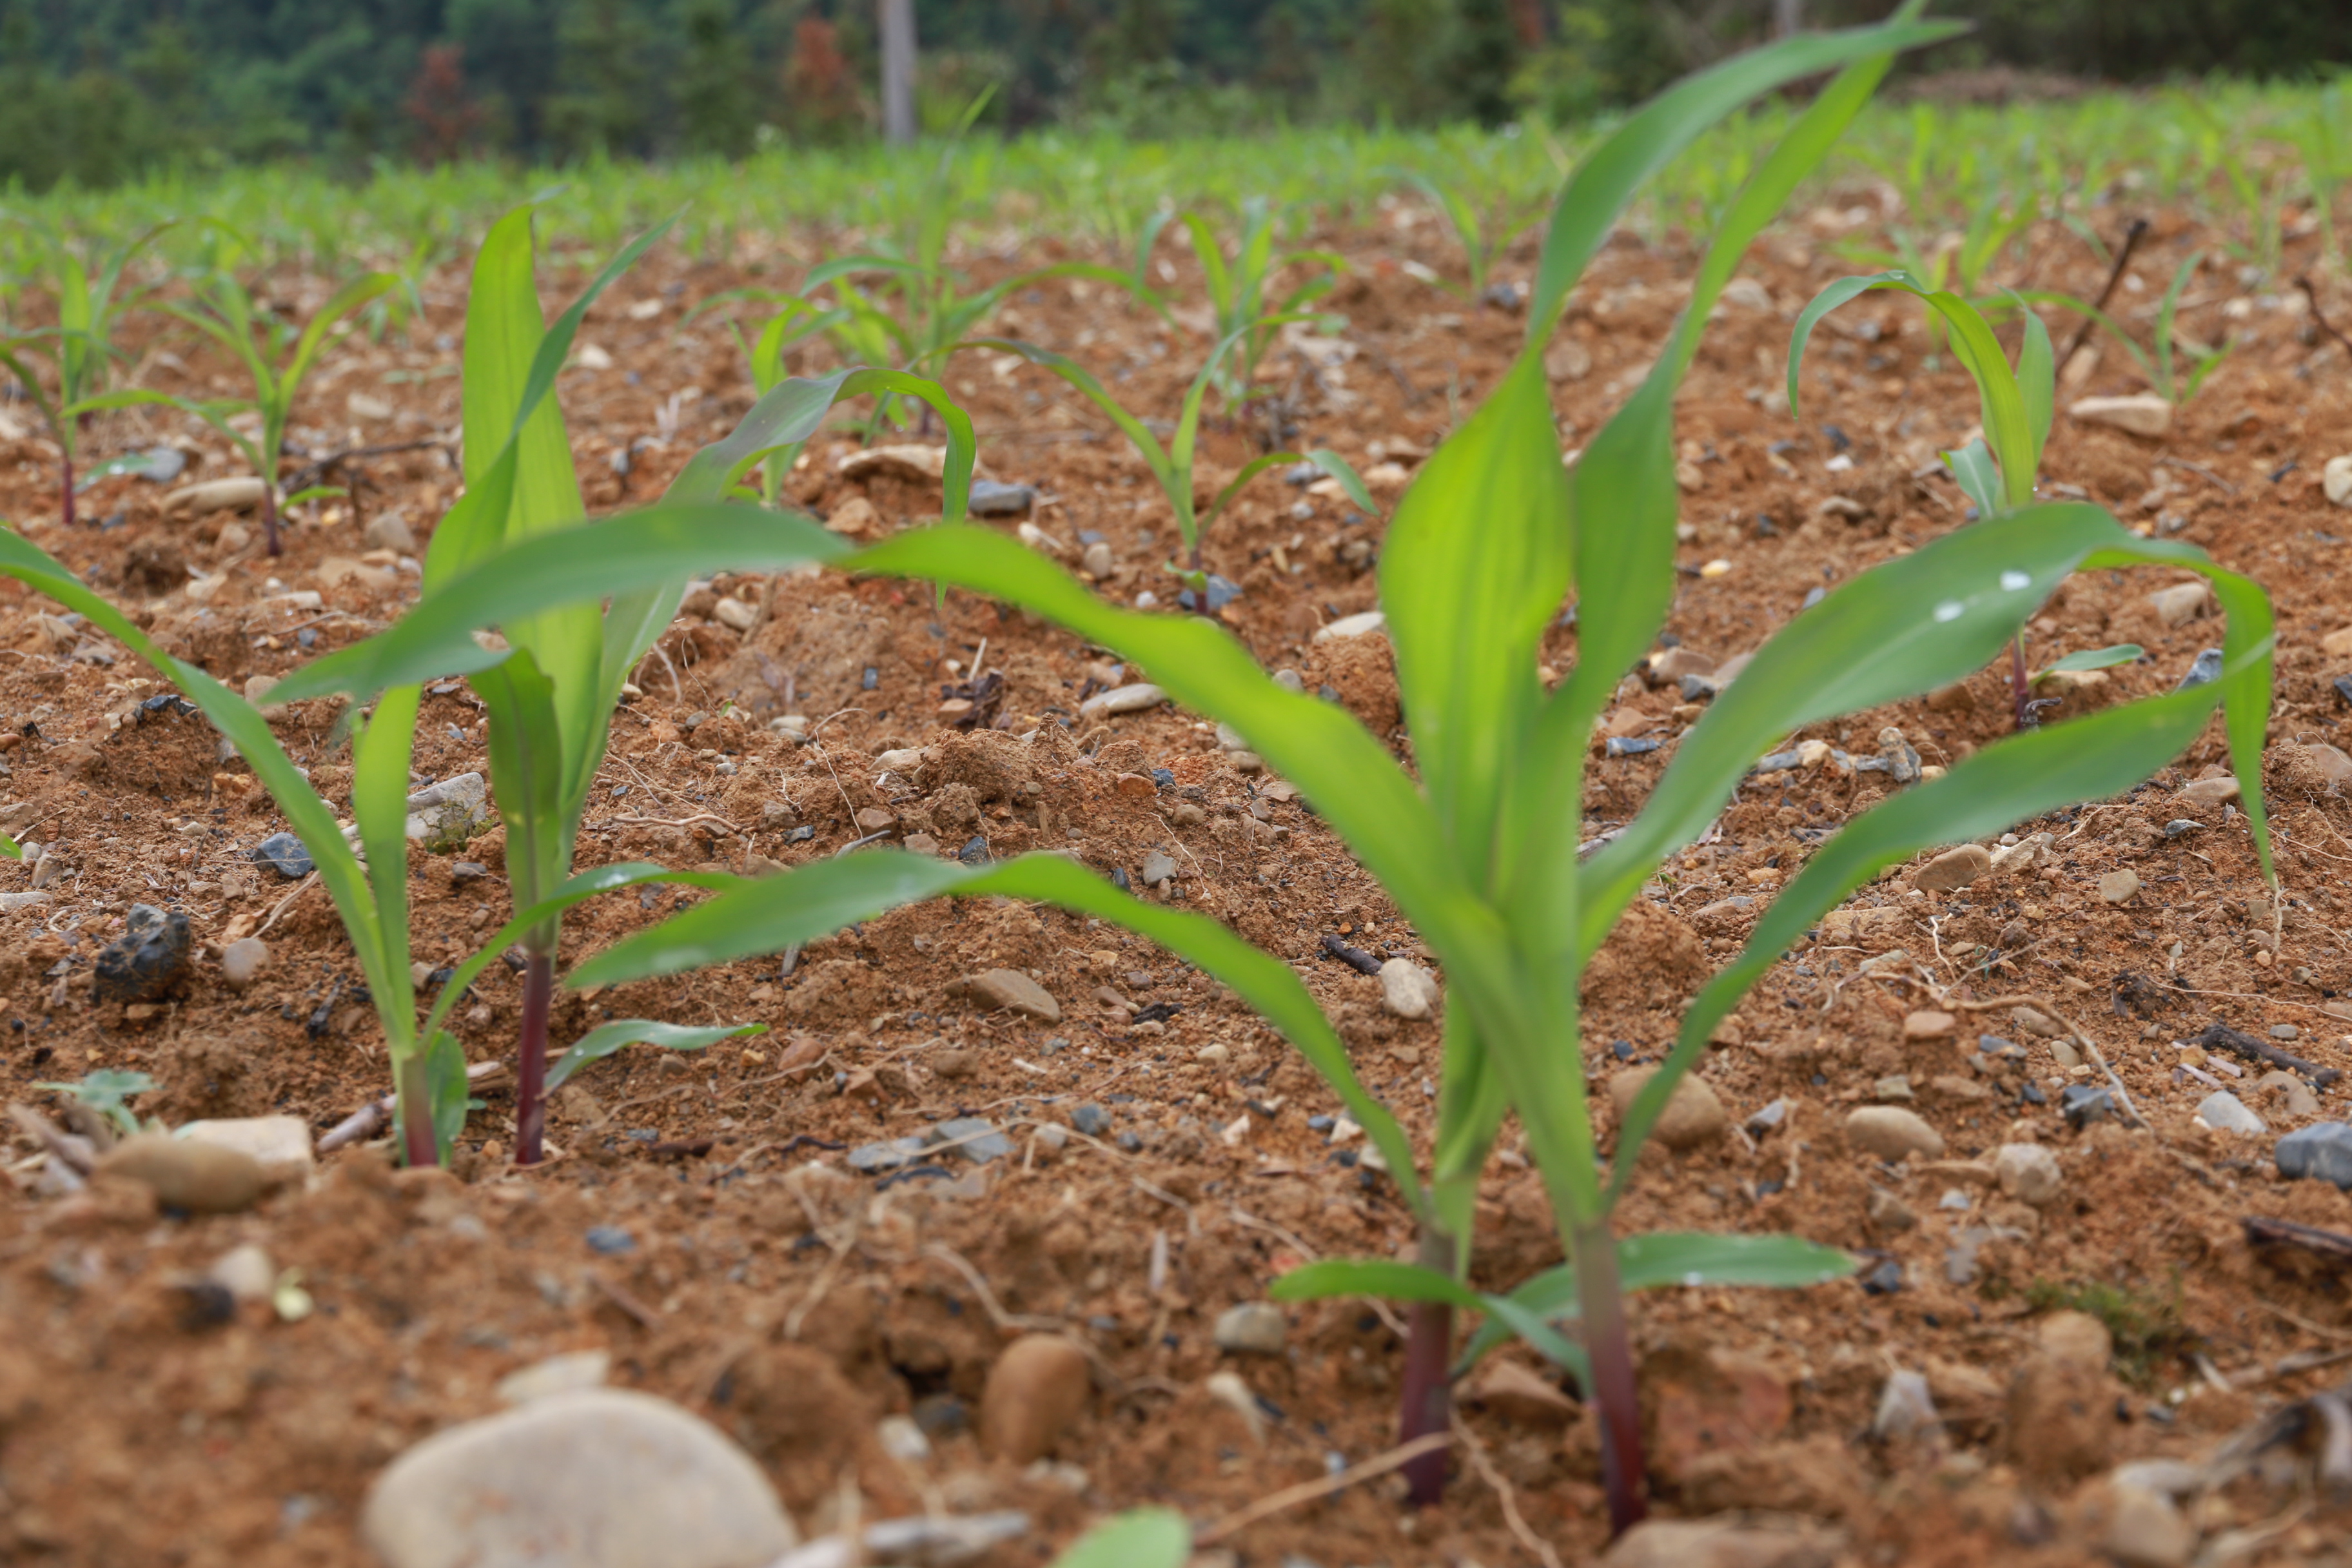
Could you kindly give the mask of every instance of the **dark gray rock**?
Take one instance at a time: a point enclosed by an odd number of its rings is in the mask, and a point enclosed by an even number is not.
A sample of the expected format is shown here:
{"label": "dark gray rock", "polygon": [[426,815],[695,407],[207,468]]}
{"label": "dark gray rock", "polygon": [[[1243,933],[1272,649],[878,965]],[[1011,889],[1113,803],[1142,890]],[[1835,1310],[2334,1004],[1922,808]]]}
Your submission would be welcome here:
{"label": "dark gray rock", "polygon": [[2279,1139],[2273,1157],[2283,1176],[2292,1179],[2325,1179],[2343,1189],[2352,1190],[2352,1126],[2343,1122],[2322,1122],[2293,1131]]}
{"label": "dark gray rock", "polygon": [[1098,1104],[1086,1103],[1076,1108],[1070,1115],[1070,1124],[1076,1131],[1088,1136],[1100,1136],[1109,1130],[1111,1120],[1110,1114]]}
{"label": "dark gray rock", "polygon": [[939,1123],[932,1131],[931,1144],[952,1143],[954,1147],[944,1152],[958,1154],[974,1163],[983,1164],[1010,1154],[1013,1149],[1009,1139],[991,1122],[982,1117],[954,1118]]}
{"label": "dark gray rock", "polygon": [[1034,486],[1021,483],[1005,483],[983,479],[971,481],[968,510],[974,517],[1026,516],[1034,507],[1037,492]]}
{"label": "dark gray rock", "polygon": [[2201,651],[2176,688],[2176,692],[2208,684],[2218,679],[2223,668],[2223,653],[2220,648],[2210,648]]}
{"label": "dark gray rock", "polygon": [[618,1256],[633,1252],[636,1247],[634,1237],[625,1229],[614,1226],[600,1225],[590,1227],[585,1234],[585,1240],[592,1250],[603,1255]]}
{"label": "dark gray rock", "polygon": [[290,832],[281,832],[267,837],[250,852],[249,858],[269,865],[288,879],[298,879],[310,874],[315,868],[314,861],[299,838]]}
{"label": "dark gray rock", "polygon": [[152,1001],[165,993],[186,972],[191,938],[187,916],[140,904],[133,906],[126,918],[126,932],[100,952],[94,966],[92,998],[98,1003]]}

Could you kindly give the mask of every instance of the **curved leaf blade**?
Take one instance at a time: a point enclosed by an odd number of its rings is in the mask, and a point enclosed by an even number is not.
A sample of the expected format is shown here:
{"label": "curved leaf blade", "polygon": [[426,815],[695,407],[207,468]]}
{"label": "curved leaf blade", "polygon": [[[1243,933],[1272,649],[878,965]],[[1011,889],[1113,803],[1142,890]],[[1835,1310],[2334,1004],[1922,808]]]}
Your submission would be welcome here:
{"label": "curved leaf blade", "polygon": [[688,1026],[645,1019],[625,1019],[604,1024],[580,1038],[548,1068],[545,1092],[551,1094],[583,1067],[613,1055],[630,1045],[649,1044],[677,1051],[700,1050],[727,1038],[766,1032],[767,1025],[758,1023],[705,1027]]}

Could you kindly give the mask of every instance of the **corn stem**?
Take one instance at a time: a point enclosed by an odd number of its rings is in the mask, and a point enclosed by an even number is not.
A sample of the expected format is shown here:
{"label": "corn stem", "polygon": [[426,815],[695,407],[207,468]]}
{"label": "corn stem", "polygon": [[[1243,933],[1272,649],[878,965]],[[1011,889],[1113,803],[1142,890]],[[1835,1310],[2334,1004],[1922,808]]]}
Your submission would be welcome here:
{"label": "corn stem", "polygon": [[438,1165],[437,1142],[433,1122],[431,1094],[425,1052],[415,1051],[398,1067],[396,1077],[397,1098],[396,1111],[406,1164],[413,1169]]}
{"label": "corn stem", "polygon": [[527,954],[524,994],[518,1061],[516,1164],[535,1164],[541,1161],[545,1117],[544,1092],[552,983],[552,953],[534,950]]}
{"label": "corn stem", "polygon": [[1614,1242],[1604,1221],[1580,1226],[1573,1236],[1573,1249],[1585,1342],[1592,1371],[1591,1394],[1599,1407],[1603,1481],[1609,1505],[1612,1536],[1623,1533],[1646,1516],[1645,1459],[1635,1376]]}
{"label": "corn stem", "polygon": [[[1453,1308],[1445,1302],[1418,1301],[1410,1306],[1401,1407],[1399,1444],[1451,1429],[1449,1368],[1452,1351]],[[1409,1461],[1402,1469],[1408,1483],[1408,1500],[1416,1508],[1433,1507],[1442,1500],[1446,1477],[1446,1451],[1441,1447]],[[1421,1232],[1418,1261],[1424,1267],[1450,1275],[1454,1272],[1457,1248],[1454,1237],[1430,1226]]]}

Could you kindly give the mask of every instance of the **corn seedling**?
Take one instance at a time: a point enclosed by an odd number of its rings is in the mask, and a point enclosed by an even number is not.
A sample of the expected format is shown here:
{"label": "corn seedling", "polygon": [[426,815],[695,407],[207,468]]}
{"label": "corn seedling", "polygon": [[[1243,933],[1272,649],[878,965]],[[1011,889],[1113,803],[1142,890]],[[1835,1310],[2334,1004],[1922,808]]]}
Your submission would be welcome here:
{"label": "corn seedling", "polygon": [[[680,329],[701,313],[735,300],[749,300],[777,306],[776,312],[761,325],[756,337],[747,341],[739,323],[730,316],[728,322],[754,387],[755,397],[764,397],[785,379],[784,356],[793,346],[812,336],[849,326],[852,318],[845,309],[824,310],[798,296],[761,289],[740,289],[712,297],[688,315]],[[761,485],[755,498],[772,509],[782,504],[782,484],[805,444],[795,442],[768,454],[760,463]]]}
{"label": "corn seedling", "polygon": [[1457,186],[1441,183],[1417,171],[1398,169],[1393,177],[1421,192],[1447,221],[1464,251],[1467,285],[1462,289],[1412,263],[1415,277],[1474,303],[1486,300],[1492,266],[1496,257],[1542,217],[1540,210],[1517,221],[1507,217],[1500,219],[1490,233],[1471,196]]}
{"label": "corn seedling", "polygon": [[[274,699],[410,689],[411,675],[383,675],[407,638],[427,637],[455,613],[473,626],[498,626],[509,647],[445,661],[447,671],[468,674],[488,713],[490,763],[526,968],[518,1054],[517,1163],[532,1163],[541,1156],[555,960],[579,828],[624,685],[673,619],[695,571],[692,564],[648,564],[641,553],[629,574],[591,598],[562,595],[561,571],[520,566],[479,581],[470,570],[506,547],[562,539],[585,512],[552,383],[588,306],[668,227],[652,229],[623,251],[550,330],[544,325],[534,287],[531,208],[522,207],[493,227],[476,260],[464,355],[465,493],[436,529],[425,558],[421,602],[394,631],[317,662],[285,681]],[[961,517],[974,448],[970,423],[934,384],[895,372],[849,371],[773,387],[728,438],[699,450],[670,485],[666,517],[689,528],[763,458],[805,440],[835,400],[870,393],[922,397],[947,421],[953,457],[947,500],[949,516]],[[839,542],[810,521],[775,518],[786,543],[769,548],[771,568],[824,559]],[[631,1039],[656,1039],[640,1020]]]}
{"label": "corn seedling", "polygon": [[[112,343],[116,324],[145,290],[134,289],[118,298],[124,272],[131,258],[171,225],[167,223],[152,227],[126,245],[99,254],[89,265],[61,239],[46,242],[42,268],[55,299],[57,323],[51,328],[12,333],[0,340],[0,359],[35,405],[60,451],[59,508],[62,523],[70,529],[76,521],[78,445],[83,420],[103,405],[92,400],[103,386],[109,363],[121,355]],[[28,353],[43,353],[52,361],[58,389],[53,399],[24,361]]]}
{"label": "corn seedling", "polygon": [[[268,553],[282,553],[278,521],[289,508],[341,490],[317,485],[290,495],[281,494],[279,468],[287,428],[302,384],[338,323],[367,303],[403,287],[400,278],[384,271],[364,275],[336,291],[299,331],[273,312],[258,309],[251,293],[234,275],[223,272],[195,285],[188,300],[166,304],[163,309],[209,336],[243,367],[254,387],[250,398],[199,402],[148,389],[131,389],[90,398],[84,405],[92,408],[167,405],[205,421],[235,445],[263,482],[262,514]],[[232,416],[245,409],[259,415],[259,429],[250,437],[235,426]]]}
{"label": "corn seedling", "polygon": [[1128,411],[1092,372],[1066,356],[1024,342],[984,338],[964,346],[983,347],[1016,355],[1063,378],[1100,407],[1129,438],[1160,486],[1174,514],[1188,564],[1186,574],[1195,594],[1206,594],[1202,540],[1209,525],[1251,480],[1275,465],[1309,463],[1335,479],[1367,514],[1377,516],[1380,511],[1352,466],[1336,453],[1319,448],[1304,454],[1286,450],[1264,454],[1248,462],[1201,509],[1197,503],[1193,475],[1204,400],[1221,365],[1241,344],[1248,329],[1228,335],[1213,350],[1187,389],[1171,437],[1164,446],[1141,419]]}
{"label": "corn seedling", "polygon": [[[2197,345],[2180,335],[2177,322],[2180,300],[2205,258],[2194,252],[2183,260],[2158,304],[2151,347],[2145,350],[2121,324],[2097,305],[2059,291],[2032,290],[2020,296],[2029,302],[2053,305],[2077,314],[2103,330],[2129,353],[2156,395],[2179,406],[2193,400],[2206,381],[2230,353],[2233,345],[2226,340],[2218,346]],[[2175,350],[2187,351],[2191,362],[2185,375],[2179,372]]]}
{"label": "corn seedling", "polygon": [[[1970,300],[1979,297],[1986,275],[2016,236],[2030,226],[2034,215],[2031,206],[2009,209],[1996,198],[1979,204],[1965,230],[1948,233],[1924,251],[1915,232],[1900,226],[1891,230],[1892,252],[1860,246],[1847,252],[1856,263],[1909,276],[1929,291],[1948,290]],[[1930,305],[1926,310],[1931,342],[1940,349],[1947,332],[1943,313]]]}
{"label": "corn seedling", "polygon": [[[1219,343],[1207,366],[1228,411],[1246,399],[1257,365],[1279,327],[1298,317],[1303,308],[1336,287],[1346,258],[1328,250],[1308,249],[1278,256],[1274,251],[1276,218],[1264,197],[1251,197],[1241,205],[1242,233],[1235,252],[1228,258],[1213,226],[1198,214],[1185,214],[1181,220],[1203,275]],[[1299,268],[1319,268],[1269,304],[1269,290],[1277,273]]]}

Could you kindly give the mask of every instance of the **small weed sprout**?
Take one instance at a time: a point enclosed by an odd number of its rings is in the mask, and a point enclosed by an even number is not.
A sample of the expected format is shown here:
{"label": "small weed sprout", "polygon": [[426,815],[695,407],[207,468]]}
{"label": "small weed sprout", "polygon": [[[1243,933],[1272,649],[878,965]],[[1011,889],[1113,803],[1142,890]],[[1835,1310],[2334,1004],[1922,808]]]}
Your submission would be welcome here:
{"label": "small weed sprout", "polygon": [[113,1068],[98,1068],[74,1082],[37,1082],[33,1088],[60,1092],[104,1118],[123,1137],[134,1136],[143,1130],[138,1118],[127,1104],[132,1096],[153,1091],[159,1086],[152,1077],[142,1072]]}

